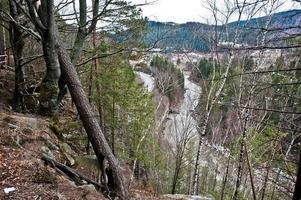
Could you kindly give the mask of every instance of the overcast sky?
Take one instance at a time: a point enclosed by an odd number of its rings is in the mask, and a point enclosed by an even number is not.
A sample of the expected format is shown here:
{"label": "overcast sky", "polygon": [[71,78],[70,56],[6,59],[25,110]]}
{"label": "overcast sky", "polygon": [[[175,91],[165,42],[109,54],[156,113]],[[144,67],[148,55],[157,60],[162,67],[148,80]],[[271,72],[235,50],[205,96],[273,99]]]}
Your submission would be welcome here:
{"label": "overcast sky", "polygon": [[[156,0],[158,1],[149,5],[142,7],[143,15],[149,17],[149,19],[164,22],[169,22],[184,23],[189,21],[206,22],[206,19],[210,18],[210,13],[205,7],[207,0]],[[282,11],[296,8],[300,9],[301,7],[299,3],[294,3],[290,0],[283,0],[284,4],[279,8],[279,11]],[[130,0],[134,3],[141,3],[150,2],[154,0]],[[217,2],[222,3],[224,0],[217,0]]]}

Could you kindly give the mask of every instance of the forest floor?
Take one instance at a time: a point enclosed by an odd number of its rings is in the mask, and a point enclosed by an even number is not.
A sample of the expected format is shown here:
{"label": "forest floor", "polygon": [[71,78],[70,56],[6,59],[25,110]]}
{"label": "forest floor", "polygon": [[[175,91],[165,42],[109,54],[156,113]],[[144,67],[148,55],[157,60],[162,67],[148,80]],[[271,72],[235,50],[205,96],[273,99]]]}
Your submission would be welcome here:
{"label": "forest floor", "polygon": [[[0,71],[0,199],[26,199],[30,200],[47,199],[105,199],[102,194],[95,189],[94,186],[88,185],[77,186],[74,182],[70,181],[67,176],[60,175],[57,171],[44,163],[41,159],[43,153],[52,155],[56,160],[66,164],[66,153],[62,152],[62,142],[56,134],[51,130],[52,122],[51,118],[41,116],[33,114],[25,114],[14,112],[9,104],[12,97],[14,86],[14,81],[13,71],[9,68],[1,68]],[[10,188],[14,191],[5,194],[4,190]],[[73,152],[72,148],[68,149]],[[64,121],[67,119],[59,119]],[[80,170],[85,171],[85,169]]]}
{"label": "forest floor", "polygon": [[[58,174],[54,169],[49,166],[45,165],[41,158],[43,153],[52,155],[57,160],[64,163],[65,158],[60,147],[60,143],[58,138],[49,128],[49,119],[42,117],[37,117],[33,115],[27,115],[16,113],[12,111],[0,110],[0,183],[0,199],[104,199],[101,193],[97,192],[94,186],[89,185],[77,186],[65,176]],[[16,190],[6,194],[3,189],[12,187]]]}

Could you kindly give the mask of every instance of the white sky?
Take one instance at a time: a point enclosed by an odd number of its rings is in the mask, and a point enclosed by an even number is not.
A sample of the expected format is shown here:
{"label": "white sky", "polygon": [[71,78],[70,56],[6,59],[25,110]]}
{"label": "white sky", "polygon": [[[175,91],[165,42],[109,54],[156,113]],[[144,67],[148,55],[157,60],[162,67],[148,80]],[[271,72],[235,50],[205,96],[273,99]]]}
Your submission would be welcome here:
{"label": "white sky", "polygon": [[[148,17],[151,20],[159,21],[164,22],[169,22],[184,23],[190,21],[202,22],[206,22],[206,20],[210,18],[210,12],[205,7],[207,0],[130,0],[134,3],[146,3],[156,1],[150,5],[144,6],[142,7],[143,15]],[[293,3],[292,0],[280,0],[284,3],[277,11],[283,11],[291,9],[301,9],[300,3]],[[217,0],[218,6],[225,0]]]}

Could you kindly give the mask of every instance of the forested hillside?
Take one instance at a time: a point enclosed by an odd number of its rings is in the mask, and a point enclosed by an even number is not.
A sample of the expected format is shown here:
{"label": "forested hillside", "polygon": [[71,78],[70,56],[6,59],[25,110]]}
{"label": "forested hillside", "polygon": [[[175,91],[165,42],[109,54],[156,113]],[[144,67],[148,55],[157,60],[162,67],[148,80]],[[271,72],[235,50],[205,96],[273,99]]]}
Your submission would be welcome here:
{"label": "forested hillside", "polygon": [[[301,6],[300,1],[272,0],[238,0],[204,1],[199,14],[207,9],[210,23],[189,22],[182,24],[149,21],[146,15],[148,2],[144,1],[140,4],[136,2],[120,0],[66,0],[62,1],[46,0],[0,0],[0,199],[40,199],[79,200],[84,199],[149,200],[301,200],[301,64],[300,60],[301,36],[301,12],[293,6]],[[181,11],[173,19],[185,13],[185,6],[194,1],[173,0],[174,4],[169,2],[164,14],[171,15],[176,3],[182,3]],[[196,11],[189,9],[188,14]]]}
{"label": "forested hillside", "polygon": [[149,31],[145,37],[145,43],[151,44],[157,41],[156,46],[157,48],[161,48],[164,51],[170,52],[175,51],[182,51],[186,49],[189,51],[195,50],[198,51],[209,51],[209,47],[207,39],[206,34],[210,32],[210,26],[204,24],[193,22],[189,22],[185,24],[165,23],[150,21],[148,24]]}
{"label": "forested hillside", "polygon": [[[229,35],[225,35],[221,34],[220,43],[233,41],[235,30],[239,27],[242,32],[237,42],[240,43],[253,46],[259,43],[262,39],[263,35],[263,31],[268,23],[268,37],[272,46],[276,44],[279,38],[288,33],[286,29],[289,29],[289,34],[298,33],[300,29],[299,25],[301,20],[301,10],[291,10],[285,12],[273,13],[272,15],[258,18],[253,18],[249,20],[243,20],[224,24],[224,25],[217,24],[216,26],[202,23],[192,22],[188,22],[184,24],[178,24],[170,22],[165,23],[161,22],[151,21],[147,24],[149,31],[145,37],[145,43],[151,44],[157,41],[156,46],[166,52],[198,51],[205,52],[209,52],[211,44],[210,39],[208,36],[213,34],[214,31],[223,32],[228,31]],[[283,30],[280,33],[279,30]]]}

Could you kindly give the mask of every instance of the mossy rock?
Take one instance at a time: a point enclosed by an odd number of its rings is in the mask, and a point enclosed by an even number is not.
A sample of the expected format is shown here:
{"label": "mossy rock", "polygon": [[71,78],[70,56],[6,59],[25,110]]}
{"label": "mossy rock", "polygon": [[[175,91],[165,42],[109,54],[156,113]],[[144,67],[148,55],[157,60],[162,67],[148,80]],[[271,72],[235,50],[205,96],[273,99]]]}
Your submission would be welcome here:
{"label": "mossy rock", "polygon": [[55,122],[53,123],[49,126],[49,127],[52,132],[56,135],[59,140],[63,140],[64,139],[63,134],[63,129],[58,125],[59,124]]}
{"label": "mossy rock", "polygon": [[93,170],[97,170],[96,171],[100,170],[100,166],[97,158],[95,157],[97,156],[90,155],[92,156],[88,155],[87,155],[85,156],[76,156],[75,158],[76,162],[78,165],[87,167]]}
{"label": "mossy rock", "polygon": [[70,166],[73,166],[75,163],[75,161],[73,157],[77,154],[72,150],[72,148],[66,143],[61,143],[59,146],[60,149],[63,155],[67,161]]}
{"label": "mossy rock", "polygon": [[40,98],[39,96],[40,104],[40,111],[39,109],[40,114],[47,115],[52,115],[52,114],[57,112],[58,106],[58,101],[57,103],[59,91],[58,84],[50,81],[48,82],[43,82],[40,87]]}

